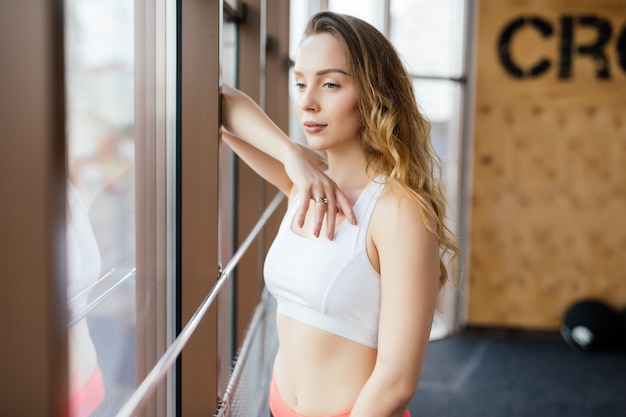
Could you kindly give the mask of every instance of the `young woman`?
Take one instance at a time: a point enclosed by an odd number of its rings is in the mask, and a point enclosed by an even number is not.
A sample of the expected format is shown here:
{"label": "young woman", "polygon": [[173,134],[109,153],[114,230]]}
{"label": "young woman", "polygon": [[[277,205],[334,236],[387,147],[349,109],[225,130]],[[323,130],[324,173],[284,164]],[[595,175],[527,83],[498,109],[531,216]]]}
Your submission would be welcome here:
{"label": "young woman", "polygon": [[[444,224],[445,201],[438,184],[438,161],[430,144],[428,124],[417,109],[410,78],[390,42],[371,25],[352,17],[325,12],[311,18],[295,61],[296,109],[310,149],[296,145],[265,116],[252,100],[238,91],[223,85],[223,138],[257,173],[289,196],[289,206],[264,265],[266,285],[277,300],[277,326],[279,347],[275,361],[269,401],[273,417],[321,416],[382,417],[408,416],[407,406],[417,387],[429,337],[438,292],[448,276],[442,258],[446,252],[457,253],[455,241]],[[314,151],[323,151],[327,157],[324,164]]]}

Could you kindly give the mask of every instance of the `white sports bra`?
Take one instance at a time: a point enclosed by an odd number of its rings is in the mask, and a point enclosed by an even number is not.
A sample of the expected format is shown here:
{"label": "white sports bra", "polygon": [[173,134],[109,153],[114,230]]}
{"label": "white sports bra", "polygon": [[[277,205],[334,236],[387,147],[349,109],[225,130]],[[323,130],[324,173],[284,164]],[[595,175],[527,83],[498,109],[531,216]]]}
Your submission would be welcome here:
{"label": "white sports bra", "polygon": [[344,221],[337,226],[332,242],[325,237],[305,238],[292,231],[292,225],[301,196],[297,195],[291,203],[281,223],[275,239],[268,252],[264,267],[265,282],[269,292],[277,299],[277,312],[286,316],[373,348],[377,347],[378,326],[380,307],[380,276],[371,264],[366,251],[366,234],[371,215],[377,200],[385,186],[385,176],[380,176],[365,187],[353,207],[357,222],[356,226]]}

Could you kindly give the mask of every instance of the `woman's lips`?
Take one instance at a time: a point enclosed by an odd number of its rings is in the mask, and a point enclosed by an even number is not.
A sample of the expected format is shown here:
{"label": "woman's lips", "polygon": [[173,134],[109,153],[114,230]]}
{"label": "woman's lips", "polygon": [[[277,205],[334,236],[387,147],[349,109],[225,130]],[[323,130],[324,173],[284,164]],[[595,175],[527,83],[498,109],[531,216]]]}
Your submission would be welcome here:
{"label": "woman's lips", "polygon": [[303,125],[304,126],[304,130],[308,133],[317,133],[323,130],[327,125],[313,122],[304,122]]}

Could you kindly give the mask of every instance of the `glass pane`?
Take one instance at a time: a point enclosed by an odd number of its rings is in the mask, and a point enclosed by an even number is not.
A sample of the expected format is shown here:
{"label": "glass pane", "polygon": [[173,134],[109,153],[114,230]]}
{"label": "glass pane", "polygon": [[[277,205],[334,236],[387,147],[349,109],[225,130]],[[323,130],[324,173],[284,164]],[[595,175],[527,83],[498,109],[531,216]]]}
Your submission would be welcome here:
{"label": "glass pane", "polygon": [[390,9],[390,38],[403,58],[410,72],[418,75],[458,77],[462,74],[462,57],[464,33],[463,17],[464,13],[464,0],[391,0]]}
{"label": "glass pane", "polygon": [[68,159],[68,308],[69,312],[70,392],[70,416],[95,416],[114,415],[135,386],[135,197],[134,88],[134,4],[126,0],[66,0],[66,59]]}
{"label": "glass pane", "polygon": [[[236,194],[235,185],[235,154],[226,144],[220,143],[219,152],[219,243],[219,262],[223,268],[232,258],[236,244],[235,225],[235,216],[236,212],[235,199]],[[219,364],[218,387],[218,397],[223,398],[231,373],[231,365],[235,359],[234,324],[233,304],[234,300],[234,286],[232,277],[222,288],[218,296],[218,358]],[[221,73],[223,82],[228,85],[237,86],[237,24],[230,22],[224,22],[223,29]]]}
{"label": "glass pane", "polygon": [[420,79],[414,79],[413,83],[417,102],[421,110],[431,123],[431,139],[437,152],[442,159],[446,159],[447,151],[448,126],[453,116],[454,106],[452,99],[452,95],[453,83],[445,81]]}
{"label": "glass pane", "polygon": [[431,124],[431,140],[434,148],[444,164],[443,180],[451,210],[454,211],[456,206],[456,191],[459,162],[460,128],[459,124],[460,114],[461,86],[457,82],[438,80],[415,79],[413,83],[418,105]]}
{"label": "glass pane", "polygon": [[[457,233],[460,204],[459,185],[460,173],[461,128],[460,124],[461,116],[461,99],[463,91],[460,83],[451,81],[418,79],[414,79],[414,87],[418,104],[424,114],[429,120],[431,124],[431,138],[433,146],[443,163],[442,182],[448,204],[447,217],[447,224],[453,232]],[[440,303],[441,311],[436,314],[431,331],[431,341],[444,337],[453,331],[456,319],[458,293],[452,285],[447,285],[440,294]]]}
{"label": "glass pane", "polygon": [[384,18],[385,14],[383,8],[385,3],[383,1],[375,0],[363,0],[359,1],[349,0],[329,0],[328,5],[328,9],[332,11],[357,17],[370,23],[382,32],[384,32]]}

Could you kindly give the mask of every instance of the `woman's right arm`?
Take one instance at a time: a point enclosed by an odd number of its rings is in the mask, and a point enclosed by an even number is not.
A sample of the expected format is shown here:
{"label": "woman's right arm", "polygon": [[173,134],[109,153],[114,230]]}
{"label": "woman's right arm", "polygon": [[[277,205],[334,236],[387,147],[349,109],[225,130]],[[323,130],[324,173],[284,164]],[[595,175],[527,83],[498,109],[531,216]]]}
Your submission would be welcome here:
{"label": "woman's right arm", "polygon": [[[309,200],[322,195],[328,199],[328,204],[315,204],[313,234],[319,236],[324,216],[327,216],[327,235],[331,240],[334,233],[337,210],[328,208],[336,208],[342,211],[351,224],[356,222],[350,202],[337,186],[304,151],[276,126],[252,99],[240,91],[228,86],[222,85],[222,121],[224,132],[227,143],[239,140],[246,143],[240,147],[248,153],[248,164],[267,180],[283,191],[292,190],[294,186],[302,196],[296,217],[298,225],[302,227],[309,205]],[[254,149],[261,151],[255,155]]]}
{"label": "woman's right arm", "polygon": [[[242,160],[258,174],[285,194],[290,195],[293,184],[288,176],[282,163],[259,150],[243,140],[237,137],[232,133],[223,128],[221,130],[221,138],[238,156]],[[309,148],[303,144],[297,143],[306,158],[315,166],[323,172],[328,167],[325,156]]]}

